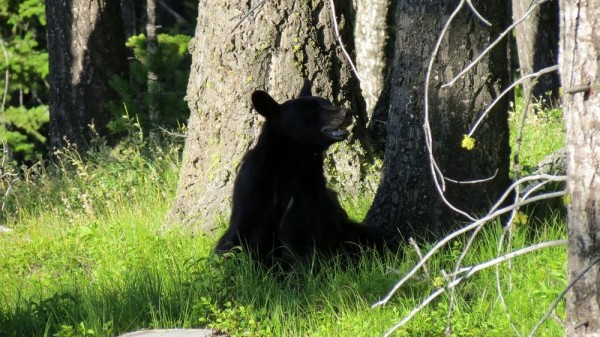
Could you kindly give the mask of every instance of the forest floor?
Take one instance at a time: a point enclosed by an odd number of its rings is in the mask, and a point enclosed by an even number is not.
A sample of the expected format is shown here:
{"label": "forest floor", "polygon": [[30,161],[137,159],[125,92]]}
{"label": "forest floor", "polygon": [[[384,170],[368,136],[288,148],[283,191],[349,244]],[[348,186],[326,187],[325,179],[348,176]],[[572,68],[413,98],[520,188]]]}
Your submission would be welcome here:
{"label": "forest floor", "polygon": [[[10,186],[13,192],[4,202],[0,222],[11,230],[0,234],[0,336],[54,336],[58,337],[111,336],[141,329],[206,327],[235,336],[381,336],[445,283],[438,276],[442,270],[451,271],[468,238],[462,237],[452,242],[427,263],[428,272],[419,272],[404,285],[386,305],[372,308],[419,259],[414,247],[408,246],[398,251],[375,252],[367,251],[353,264],[325,261],[317,256],[308,264],[286,273],[258,268],[244,254],[224,259],[211,255],[216,236],[189,235],[180,230],[161,231],[161,225],[173,200],[180,161],[180,143],[156,149],[136,142],[114,149],[99,146],[94,155],[84,160],[68,148],[58,155],[60,160],[45,166],[34,166],[21,174],[21,179]],[[556,246],[519,257],[499,266],[499,279],[494,268],[482,271],[458,287],[450,322],[454,336],[503,336],[529,333],[566,285],[566,246]],[[560,112],[545,111],[528,120],[523,139],[521,165],[527,172],[547,154],[563,146]],[[540,242],[566,238],[565,218],[557,211],[537,216],[527,210],[512,234],[511,245],[501,249],[501,254]],[[441,336],[446,328],[450,295],[445,293],[430,303],[392,336]],[[464,265],[474,265],[498,256],[498,240],[503,229],[498,222],[491,222],[480,234],[464,260]],[[540,336],[563,336],[564,302],[560,302],[539,331]],[[363,199],[343,203],[359,219],[366,211],[371,196]],[[519,115],[510,117],[513,130],[518,129]],[[432,245],[420,248],[425,254]],[[513,131],[513,147],[517,137]],[[498,295],[498,283],[503,296]]]}

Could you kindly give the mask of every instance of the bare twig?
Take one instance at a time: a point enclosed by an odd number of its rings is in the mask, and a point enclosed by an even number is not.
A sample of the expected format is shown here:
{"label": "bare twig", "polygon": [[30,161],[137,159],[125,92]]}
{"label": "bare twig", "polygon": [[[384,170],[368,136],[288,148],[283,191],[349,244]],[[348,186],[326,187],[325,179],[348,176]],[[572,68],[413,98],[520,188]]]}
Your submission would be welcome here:
{"label": "bare twig", "polygon": [[158,4],[165,9],[167,13],[168,13],[176,19],[176,21],[186,23],[188,23],[188,21],[176,11],[172,8],[166,3],[165,4],[164,0],[157,0]]}
{"label": "bare twig", "polygon": [[478,184],[480,183],[489,181],[493,179],[497,176],[498,170],[497,168],[496,170],[492,176],[487,178],[475,180],[461,181],[451,179],[447,177],[444,177],[445,180],[452,183],[459,184]]}
{"label": "bare twig", "polygon": [[418,262],[390,291],[384,298],[372,305],[372,307],[380,306],[386,304],[402,285],[409,279],[441,248],[450,241],[456,237],[479,227],[480,226],[501,215],[509,212],[516,207],[521,207],[525,205],[540,201],[565,195],[565,191],[559,191],[538,195],[529,199],[520,201],[510,206],[505,207],[495,211],[476,221],[448,235],[442,239],[425,255],[423,259]]}
{"label": "bare twig", "polygon": [[489,112],[495,105],[495,104],[507,94],[515,87],[521,83],[526,81],[532,78],[537,78],[542,75],[558,70],[558,65],[554,65],[546,68],[544,68],[535,73],[530,74],[523,77],[513,83],[508,87],[499,95],[493,101],[486,109],[481,115],[476,122],[469,132],[467,136],[471,137],[479,125]]}
{"label": "bare twig", "polygon": [[[447,317],[448,323],[446,329],[447,334],[451,332],[450,320],[454,304],[454,287],[478,271],[491,266],[496,266],[498,292],[510,324],[517,336],[521,336],[511,318],[502,293],[498,264],[506,260],[509,264],[512,257],[525,254],[538,249],[565,243],[565,239],[532,246],[498,257],[480,265],[468,267],[461,267],[465,257],[472,246],[475,239],[488,222],[503,214],[510,213],[508,224],[498,243],[498,255],[504,250],[505,234],[508,234],[508,250],[512,250],[512,237],[511,232],[512,224],[520,207],[546,199],[563,196],[565,191],[554,192],[533,196],[533,194],[549,182],[566,181],[566,176],[537,175],[521,178],[517,176],[511,185],[496,202],[484,217],[478,219],[452,205],[445,197],[446,182],[456,182],[444,176],[436,161],[433,151],[433,136],[431,130],[429,118],[429,96],[430,84],[434,63],[441,47],[442,42],[452,22],[466,3],[474,14],[484,23],[490,25],[477,11],[469,0],[463,0],[456,7],[446,22],[433,49],[425,74],[424,101],[424,130],[427,149],[430,160],[430,167],[435,186],[442,201],[451,209],[469,219],[471,223],[445,237],[438,242],[422,257],[418,249],[419,260],[390,291],[386,296],[372,306],[374,307],[386,304],[400,287],[413,277],[421,267],[426,268],[426,262],[443,247],[452,240],[460,235],[471,232],[470,236],[455,264],[453,273],[447,275],[442,272],[448,283],[445,287],[434,291],[415,308],[401,321],[386,333],[386,337],[409,320],[435,298],[447,290],[451,292]],[[472,68],[496,45],[511,32],[514,27],[529,17],[535,8],[549,0],[535,0],[523,17],[516,21],[496,38],[484,51],[454,78],[442,87],[444,88],[454,84],[461,77]],[[525,81],[530,81],[550,72],[558,70],[556,65],[525,76],[511,85],[495,98],[480,116],[467,135],[471,137],[483,120],[495,105],[517,85]],[[519,193],[521,185],[532,181],[537,181],[536,185],[523,196]],[[503,206],[506,200],[511,196],[514,191],[515,199],[510,206]]]}
{"label": "bare twig", "polygon": [[544,174],[534,175],[524,177],[519,179],[513,183],[509,187],[505,192],[498,200],[495,205],[491,208],[490,213],[495,211],[506,199],[516,188],[524,183],[539,180],[546,180],[550,182],[562,182],[566,181],[567,177],[565,176],[560,176]]}
{"label": "bare twig", "polygon": [[249,9],[247,12],[242,15],[240,19],[234,27],[231,32],[233,33],[243,22],[243,21],[251,15],[252,15],[253,12],[261,7],[267,0],[262,0],[257,4]]}
{"label": "bare twig", "polygon": [[[514,332],[516,336],[522,336],[514,324],[503,293],[502,289],[499,265],[496,265],[495,267],[496,289],[501,303],[508,320],[509,324]],[[504,232],[509,231],[509,241],[512,236],[512,218],[511,220],[511,224],[506,227],[502,234],[498,244],[498,255],[502,250],[502,244],[504,240]],[[509,243],[509,250],[512,246],[512,243]],[[511,284],[509,280],[509,289]]]}
{"label": "bare twig", "polygon": [[[515,150],[513,166],[515,173],[515,178],[519,179],[521,172],[520,157],[522,142],[522,137],[527,115],[529,111],[529,106],[531,102],[533,88],[535,85],[535,81],[528,80],[528,83],[531,87],[531,89],[527,91],[527,94],[525,100],[525,104],[522,113],[521,119],[519,124],[517,133]],[[518,190],[515,196],[518,196]],[[516,105],[515,110],[516,112]]]}
{"label": "bare twig", "polygon": [[[567,239],[559,239],[561,240],[556,240],[545,242],[540,243],[525,247],[520,249],[495,258],[487,261],[483,263],[473,266],[462,267],[457,273],[459,275],[468,275],[470,276],[474,273],[482,270],[496,265],[499,263],[505,262],[515,257],[527,254],[540,249],[552,247],[556,246],[567,245]],[[454,273],[447,276],[454,276]]]}
{"label": "bare twig", "polygon": [[[12,174],[7,171],[8,158],[9,154],[9,148],[8,144],[6,140],[7,129],[6,120],[6,116],[2,117],[2,135],[0,136],[2,144],[2,160],[0,164],[0,179],[3,179]],[[9,58],[8,54],[4,45],[4,41],[0,38],[0,46],[2,50],[5,61],[6,68],[5,73],[5,83],[2,101],[2,103],[0,106],[0,111],[5,115],[6,111],[5,109],[8,91],[10,76]],[[1,210],[4,211],[6,204],[6,197],[11,193],[12,189],[12,182],[14,181],[9,178],[5,180],[8,186],[7,186],[4,197],[2,200]]]}
{"label": "bare twig", "polygon": [[[353,63],[351,58],[349,54],[345,48],[341,38],[339,34],[339,30],[336,15],[334,1],[330,0],[329,2],[330,6],[333,26],[336,39],[344,55],[350,66],[352,71],[355,75],[359,82],[362,82],[362,79],[357,69]],[[372,99],[377,100],[377,97],[367,89],[362,89],[367,92]]]}
{"label": "bare twig", "polygon": [[431,75],[434,63],[444,37],[449,29],[451,23],[458,14],[467,1],[463,0],[458,4],[456,8],[450,16],[443,28],[433,49],[426,72],[424,90],[424,125],[423,125],[427,150],[430,161],[430,169],[432,174],[435,187],[442,201],[452,210],[464,216],[471,221],[476,221],[475,217],[460,209],[453,205],[445,196],[445,181],[447,180],[438,165],[433,152],[433,139],[429,119],[429,91]]}
{"label": "bare twig", "polygon": [[[474,241],[477,236],[483,228],[484,223],[483,223],[475,229],[468,240],[455,264],[455,273],[458,271],[462,263]],[[447,330],[450,330],[449,324],[454,305],[455,295],[454,289],[451,289],[448,310],[447,315],[448,325]],[[528,192],[522,199],[526,199],[542,186],[549,182],[549,180],[544,180],[537,185]],[[510,230],[510,226],[515,214],[519,207],[515,207],[511,212],[511,218],[506,229]],[[519,189],[520,184],[514,185],[514,189]],[[504,241],[503,240],[504,232],[501,236],[500,242]],[[515,200],[515,204],[519,201],[518,196]],[[498,253],[499,255],[501,252],[501,248],[499,248]],[[509,247],[513,247],[510,244]],[[518,331],[516,335],[519,335]]]}
{"label": "bare twig", "polygon": [[476,16],[477,18],[485,24],[490,27],[493,25],[481,15],[476,9],[472,3],[472,1],[471,0],[467,0],[466,2],[471,10]]}
{"label": "bare twig", "polygon": [[[414,248],[416,253],[420,260],[424,259],[420,249],[417,244],[413,237],[409,238],[409,244]],[[424,264],[423,267],[424,273],[427,280],[431,280],[431,275],[430,275],[428,270],[427,265]]]}
{"label": "bare twig", "polygon": [[[514,171],[515,179],[520,179],[521,173],[519,162],[519,158],[522,140],[522,135],[532,95],[532,90],[528,90],[523,113],[518,131],[514,160]],[[495,268],[496,288],[498,297],[503,308],[509,324],[517,337],[522,335],[521,334],[514,324],[502,290],[499,264]],[[497,251],[499,255],[503,250],[503,246],[505,235],[507,233],[508,244],[507,242],[508,250],[512,250],[512,243],[514,220],[520,208],[515,208],[511,213],[507,224],[499,238]],[[509,260],[507,264],[508,274],[507,272],[508,278],[507,282],[509,291],[512,289],[512,264]],[[523,197],[526,198],[539,188],[543,187],[548,181],[544,181],[536,186]],[[515,204],[520,199],[520,185],[515,186],[514,200]],[[526,80],[531,83],[531,79]]]}
{"label": "bare twig", "polygon": [[450,81],[446,84],[442,85],[441,88],[445,88],[452,85],[461,77],[465,74],[472,68],[494,47],[505,37],[512,32],[513,28],[525,20],[530,16],[534,9],[543,3],[550,0],[538,0],[533,2],[527,12],[519,19],[512,24],[504,31],[499,35],[497,39],[492,42],[486,49],[481,52],[479,56],[468,65],[457,75]]}
{"label": "bare twig", "polygon": [[165,128],[159,125],[155,125],[155,127],[159,129],[163,135],[165,135],[174,138],[178,138],[185,139],[187,138],[187,134],[186,133],[178,132],[171,130]]}
{"label": "bare twig", "polygon": [[449,283],[444,287],[438,289],[433,292],[397,324],[387,331],[383,336],[389,336],[396,330],[401,327],[409,321],[429,303],[448,289],[453,288],[476,273],[480,271],[519,256],[527,254],[540,249],[561,245],[565,245],[568,241],[564,240],[556,240],[553,241],[536,244],[498,257],[478,265],[461,268],[456,274],[448,275],[450,276],[459,275],[461,276]]}
{"label": "bare twig", "polygon": [[394,326],[387,331],[383,336],[385,337],[389,336],[396,330],[401,327],[405,324],[432,301],[444,292],[446,288],[439,288],[431,293],[429,297],[428,297],[423,301],[415,308],[402,320]]}
{"label": "bare twig", "polygon": [[424,99],[424,127],[426,145],[430,161],[430,167],[435,186],[443,202],[451,209],[464,216],[471,221],[475,221],[477,219],[467,213],[459,209],[449,202],[445,196],[445,183],[443,178],[444,176],[439,167],[433,153],[433,142],[429,119],[429,88],[433,64],[440,48],[443,39],[450,26],[451,23],[458,14],[463,6],[464,6],[465,0],[464,0],[459,3],[457,7],[451,15],[442,30],[433,50],[427,69],[425,78]]}
{"label": "bare twig", "polygon": [[560,301],[571,288],[596,264],[600,262],[600,257],[598,257],[591,261],[589,265],[580,272],[572,281],[555,299],[552,303],[545,315],[539,320],[532,330],[528,336],[532,337],[547,319],[556,307]]}
{"label": "bare twig", "polygon": [[[504,297],[502,290],[499,265],[495,266],[496,289],[501,303],[510,325],[516,336],[522,336],[514,324]],[[497,249],[498,255],[502,254],[505,234],[508,234],[508,250],[512,250],[512,232],[514,224],[513,222],[519,208],[512,209],[512,211],[506,226],[502,232],[499,239]],[[526,199],[536,191],[549,182],[549,180],[545,180],[536,185],[523,196],[523,199]],[[508,261],[507,266],[509,270],[508,275],[508,286],[510,291],[512,284],[511,277],[512,265],[512,261]],[[519,193],[520,186],[518,184],[515,188],[515,198],[514,202],[516,203],[520,200]]]}

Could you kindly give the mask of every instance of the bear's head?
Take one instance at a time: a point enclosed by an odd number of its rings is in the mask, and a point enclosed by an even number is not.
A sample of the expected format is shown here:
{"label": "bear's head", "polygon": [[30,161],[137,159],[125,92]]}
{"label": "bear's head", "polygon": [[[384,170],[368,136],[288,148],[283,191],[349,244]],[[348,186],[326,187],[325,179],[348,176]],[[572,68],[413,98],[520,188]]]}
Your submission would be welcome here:
{"label": "bear's head", "polygon": [[259,90],[252,93],[252,104],[256,111],[266,118],[266,127],[283,137],[291,140],[297,144],[323,149],[334,143],[346,139],[350,133],[347,129],[352,123],[352,116],[350,110],[336,106],[324,98],[316,96],[312,96],[311,91],[312,82],[306,79],[298,97],[281,104],[277,103],[268,93]]}

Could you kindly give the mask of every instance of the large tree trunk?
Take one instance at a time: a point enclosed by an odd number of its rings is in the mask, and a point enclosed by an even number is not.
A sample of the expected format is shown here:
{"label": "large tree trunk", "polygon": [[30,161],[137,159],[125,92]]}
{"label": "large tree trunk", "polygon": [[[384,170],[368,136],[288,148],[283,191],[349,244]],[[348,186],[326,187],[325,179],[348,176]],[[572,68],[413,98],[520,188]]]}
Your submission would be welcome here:
{"label": "large tree trunk", "polygon": [[[431,129],[433,136],[433,153],[441,170],[447,178],[461,181],[495,177],[489,181],[473,185],[458,184],[447,181],[445,195],[454,205],[471,213],[483,210],[504,191],[508,183],[509,153],[507,113],[509,109],[507,99],[501,100],[492,110],[475,135],[478,145],[471,151],[461,148],[461,140],[487,105],[495,98],[508,83],[510,73],[507,52],[507,44],[502,42],[472,70],[453,86],[445,89],[439,88],[459,72],[494,39],[508,22],[509,8],[505,2],[480,0],[472,2],[483,16],[492,21],[492,28],[485,26],[465,7],[454,21],[443,42],[433,69],[429,91]],[[381,225],[390,235],[415,236],[421,238],[430,234],[440,235],[458,218],[457,214],[444,204],[434,186],[423,126],[424,116],[424,81],[426,68],[440,32],[459,1],[435,1],[403,0],[393,9],[396,14],[396,43],[391,72],[386,84],[389,94],[386,144],[382,175],[375,199],[366,219],[367,223]]]}
{"label": "large tree trunk", "polygon": [[596,262],[574,286],[567,296],[567,336],[600,336],[600,254],[600,75],[600,1],[589,1],[561,0],[560,74],[564,90],[563,105],[567,132],[568,174],[567,186],[571,196],[568,208],[568,275],[569,283],[575,281],[576,276],[592,263]]}
{"label": "large tree trunk", "polygon": [[[337,45],[332,27],[332,17],[327,1],[267,1],[201,0],[199,6],[198,27],[190,45],[193,61],[188,87],[187,98],[191,114],[177,196],[173,207],[167,218],[167,224],[189,225],[205,231],[214,228],[216,218],[228,216],[233,181],[242,156],[254,142],[258,134],[261,118],[251,109],[250,94],[257,89],[267,90],[279,101],[294,98],[306,77],[314,81],[313,93],[330,99],[333,103],[351,108],[355,111],[359,128],[365,124],[364,104],[359,87]],[[362,177],[359,154],[362,147],[355,137],[354,142],[346,143],[334,149],[337,165],[336,177],[348,187],[347,191],[356,193]],[[346,48],[353,53],[352,32],[354,19],[351,4],[346,1],[336,1],[336,11],[342,37],[346,42]]]}
{"label": "large tree trunk", "polygon": [[119,1],[99,0],[78,1],[68,0],[47,0],[46,7],[49,59],[50,95],[50,144],[53,149],[65,145],[65,140],[77,145],[82,151],[91,139],[97,135],[107,136],[106,126],[110,116],[106,103],[111,99],[116,98],[109,85],[109,80],[115,75],[121,74],[127,70],[126,56]]}
{"label": "large tree trunk", "polygon": [[[515,33],[518,55],[520,72],[522,76],[527,75],[558,63],[558,37],[559,33],[558,14],[558,1],[554,0],[545,2],[533,10],[529,17],[515,28]],[[543,76],[538,79],[538,83],[531,89],[532,83],[528,82],[523,83],[525,98],[531,92],[532,97],[538,100],[542,98],[546,99],[546,105],[553,103],[559,98],[559,81],[558,74],[554,72]],[[533,2],[533,0],[512,0],[513,17],[515,20],[523,17],[528,10]]]}

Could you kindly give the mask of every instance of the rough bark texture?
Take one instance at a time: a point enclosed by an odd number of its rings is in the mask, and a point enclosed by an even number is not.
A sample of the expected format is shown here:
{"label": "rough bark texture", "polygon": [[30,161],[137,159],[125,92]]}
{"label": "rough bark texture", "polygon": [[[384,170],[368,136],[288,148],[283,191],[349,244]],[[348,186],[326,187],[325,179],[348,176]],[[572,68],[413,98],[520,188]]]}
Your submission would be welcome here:
{"label": "rough bark texture", "polygon": [[[487,18],[492,20],[493,28],[486,27],[465,7],[454,21],[437,57],[430,82],[430,118],[433,137],[433,151],[441,170],[448,178],[462,181],[494,177],[490,182],[472,185],[447,182],[446,196],[454,205],[471,212],[481,211],[507,187],[509,154],[507,114],[508,100],[500,101],[485,120],[476,134],[477,146],[471,152],[461,148],[462,137],[485,108],[507,84],[509,77],[509,68],[506,43],[501,43],[459,82],[446,90],[439,87],[450,80],[490,43],[507,24],[509,12],[506,2],[474,1],[475,7]],[[424,237],[429,234],[439,235],[449,228],[455,219],[461,219],[443,203],[435,189],[430,169],[423,128],[424,114],[424,80],[426,68],[435,43],[445,23],[459,1],[434,1],[400,0],[396,8],[396,43],[391,72],[386,84],[389,95],[387,136],[381,181],[373,204],[365,222],[382,225],[392,235]]]}
{"label": "rough bark texture", "polygon": [[[568,163],[567,168],[568,175],[567,186],[571,196],[568,208],[568,278],[570,282],[593,261],[597,261],[600,255],[600,75],[600,2],[594,1],[561,0],[560,74],[564,90],[563,105],[567,134]],[[600,336],[600,263],[596,263],[575,285],[567,296],[567,336]]]}
{"label": "rough bark texture", "polygon": [[[206,231],[214,228],[216,218],[228,216],[233,181],[242,156],[255,141],[262,119],[251,109],[250,96],[255,89],[267,90],[279,102],[295,97],[305,78],[313,80],[313,94],[328,98],[335,104],[350,108],[357,113],[357,126],[364,126],[364,101],[360,95],[360,89],[338,47],[332,29],[330,9],[323,1],[282,1],[278,2],[203,0],[199,3],[198,27],[190,45],[193,61],[188,87],[187,98],[191,114],[177,196],[166,223],[186,225]],[[363,176],[360,163],[362,147],[356,138],[333,149],[336,167],[335,176],[347,187],[346,191],[357,193]],[[351,53],[354,49],[351,39],[354,21],[351,4],[346,1],[336,1],[336,11],[342,37],[347,41],[346,47]],[[355,128],[355,134],[361,135],[360,129]]]}
{"label": "rough bark texture", "polygon": [[[558,0],[544,2],[533,11],[527,20],[518,25],[515,29],[515,33],[519,62],[520,72],[522,76],[535,72],[558,63],[558,43],[559,37],[558,8]],[[540,77],[534,87],[531,93],[533,98],[538,99],[543,98],[547,100],[547,105],[559,99],[559,78],[558,73],[554,72]],[[533,0],[512,0],[513,18],[516,19],[522,18],[532,4]],[[523,83],[525,98],[531,89],[531,82]]]}
{"label": "rough bark texture", "polygon": [[[65,145],[65,139],[83,149],[95,134],[106,135],[106,125],[110,116],[106,103],[115,96],[109,85],[109,80],[115,75],[125,72],[127,68],[125,49],[119,2],[106,0],[75,1],[71,0],[47,0],[46,5],[47,28],[49,56],[50,98],[50,144],[53,149]],[[89,126],[94,125],[95,132]]]}
{"label": "rough bark texture", "polygon": [[356,51],[356,66],[361,77],[361,86],[366,103],[368,112],[372,111],[382,90],[384,81],[384,73],[387,60],[385,54],[388,25],[387,19],[390,0],[357,0],[357,9],[355,37]]}

